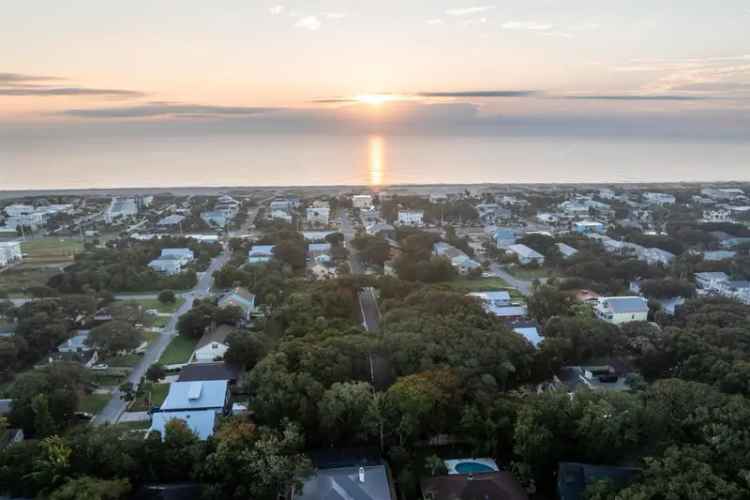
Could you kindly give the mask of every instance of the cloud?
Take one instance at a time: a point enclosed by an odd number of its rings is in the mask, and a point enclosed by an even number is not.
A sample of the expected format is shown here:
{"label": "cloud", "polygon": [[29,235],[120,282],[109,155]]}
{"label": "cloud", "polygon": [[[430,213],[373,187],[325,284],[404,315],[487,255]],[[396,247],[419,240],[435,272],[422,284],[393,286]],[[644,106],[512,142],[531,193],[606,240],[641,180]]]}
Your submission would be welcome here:
{"label": "cloud", "polygon": [[347,17],[347,14],[343,12],[329,12],[325,14],[326,18],[335,20],[339,20],[344,18]]}
{"label": "cloud", "polygon": [[483,6],[476,6],[461,8],[457,8],[449,9],[445,11],[446,14],[452,16],[463,16],[485,12],[493,9],[496,7],[489,5]]}
{"label": "cloud", "polygon": [[429,25],[439,25],[443,24],[443,23],[442,19],[436,18],[432,18],[434,19],[429,19],[425,22]]}
{"label": "cloud", "polygon": [[62,115],[84,118],[142,118],[165,117],[212,117],[223,116],[246,117],[279,111],[284,108],[228,106],[202,105],[162,102],[152,102],[142,105],[119,107],[81,109],[71,109],[63,111]]}
{"label": "cloud", "polygon": [[42,87],[34,85],[35,86],[21,86],[6,88],[0,88],[0,95],[7,96],[99,96],[122,97],[144,97],[144,93],[137,91],[118,89],[104,89],[80,87]]}
{"label": "cloud", "polygon": [[270,14],[275,15],[279,15],[283,13],[285,9],[286,8],[282,5],[276,5],[269,8],[269,10]]}
{"label": "cloud", "polygon": [[627,101],[696,101],[713,99],[709,96],[685,95],[640,95],[634,94],[612,95],[608,95],[573,95],[561,96],[566,99],[583,100]]}
{"label": "cloud", "polygon": [[321,27],[321,23],[319,19],[315,16],[308,16],[301,18],[295,23],[295,27],[300,28],[306,29],[312,31],[316,31]]}
{"label": "cloud", "polygon": [[509,21],[502,24],[501,28],[506,30],[533,31],[545,31],[549,30],[553,27],[548,24],[543,24],[535,22],[519,21]]}
{"label": "cloud", "polygon": [[57,77],[47,76],[31,75],[15,73],[0,73],[0,85],[11,84],[19,84],[29,82],[52,81],[61,79]]}
{"label": "cloud", "polygon": [[428,98],[441,97],[466,98],[487,98],[510,97],[528,97],[536,94],[538,92],[531,90],[480,90],[478,91],[441,91],[419,92],[416,96]]}

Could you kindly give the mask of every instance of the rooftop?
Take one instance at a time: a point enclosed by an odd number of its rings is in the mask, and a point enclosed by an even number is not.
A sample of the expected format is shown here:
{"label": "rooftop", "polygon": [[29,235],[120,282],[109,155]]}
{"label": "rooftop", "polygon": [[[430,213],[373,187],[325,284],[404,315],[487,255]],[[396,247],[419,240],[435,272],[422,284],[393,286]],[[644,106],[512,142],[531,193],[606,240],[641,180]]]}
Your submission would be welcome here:
{"label": "rooftop", "polygon": [[203,441],[213,434],[215,425],[216,413],[214,410],[203,410],[201,411],[179,411],[157,412],[153,413],[150,431],[159,431],[162,435],[162,440],[164,437],[165,427],[169,421],[176,419],[184,421],[191,430]]}
{"label": "rooftop", "polygon": [[358,466],[321,470],[304,482],[303,489],[294,498],[301,500],[392,500],[391,489],[388,474],[385,466],[381,465],[356,467]]}
{"label": "rooftop", "polygon": [[426,478],[420,481],[424,497],[434,500],[528,500],[528,496],[525,490],[513,477],[510,472],[504,471],[480,473],[470,475],[448,475]]}
{"label": "rooftop", "polygon": [[169,388],[169,392],[161,407],[161,411],[176,410],[219,409],[224,408],[228,384],[226,380],[212,380],[208,381],[176,382],[171,384]]}

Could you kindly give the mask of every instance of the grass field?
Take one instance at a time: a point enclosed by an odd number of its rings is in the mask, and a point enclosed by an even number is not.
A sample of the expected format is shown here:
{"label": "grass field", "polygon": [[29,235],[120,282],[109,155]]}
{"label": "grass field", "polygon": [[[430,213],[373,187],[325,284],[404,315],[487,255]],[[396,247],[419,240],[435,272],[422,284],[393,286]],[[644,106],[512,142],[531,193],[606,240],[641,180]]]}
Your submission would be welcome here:
{"label": "grass field", "polygon": [[175,313],[180,306],[185,302],[185,299],[181,297],[177,297],[175,303],[171,304],[164,304],[158,301],[158,299],[126,299],[125,301],[139,304],[146,310],[154,309],[161,313],[166,313],[171,314]]}
{"label": "grass field", "polygon": [[93,393],[91,394],[87,394],[82,397],[79,402],[79,409],[78,411],[96,414],[104,408],[111,398],[110,394],[97,394]]}
{"label": "grass field", "polygon": [[103,360],[102,363],[107,364],[112,367],[134,367],[142,358],[142,356],[135,354],[129,354],[125,355],[116,356]]}
{"label": "grass field", "polygon": [[532,281],[535,279],[544,278],[548,278],[552,276],[552,274],[549,270],[542,268],[524,268],[516,265],[514,266],[507,266],[506,269],[508,273],[517,278],[523,280],[528,281]]}
{"label": "grass field", "polygon": [[159,364],[166,365],[179,364],[186,363],[189,359],[195,348],[197,341],[184,336],[178,335],[170,342],[159,360]]}
{"label": "grass field", "polygon": [[[163,384],[152,384],[151,389],[151,403],[150,407],[159,407],[164,401],[168,393],[170,384],[168,382]],[[148,411],[150,408],[146,406],[145,397],[137,397],[132,403],[128,411]]]}
{"label": "grass field", "polygon": [[67,238],[45,238],[41,239],[29,240],[22,242],[21,247],[24,257],[24,264],[45,264],[71,262],[75,254],[80,253],[83,249],[83,243],[79,240]]}

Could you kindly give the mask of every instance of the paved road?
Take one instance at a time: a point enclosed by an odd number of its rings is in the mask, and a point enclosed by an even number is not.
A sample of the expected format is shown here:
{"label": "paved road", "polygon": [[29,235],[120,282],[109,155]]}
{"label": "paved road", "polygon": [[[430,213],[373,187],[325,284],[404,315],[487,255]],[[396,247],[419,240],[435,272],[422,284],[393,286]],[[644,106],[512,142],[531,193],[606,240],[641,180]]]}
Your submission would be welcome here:
{"label": "paved road", "polygon": [[379,332],[380,317],[380,313],[373,287],[367,287],[358,293],[360,306],[363,319],[363,325],[368,332]]}
{"label": "paved road", "polygon": [[[213,272],[221,268],[229,258],[226,247],[224,252],[212,261],[207,271],[202,273],[197,284],[191,291],[181,294],[186,299],[162,330],[159,336],[149,347],[138,364],[136,365],[128,378],[128,382],[136,386],[141,380],[150,366],[158,361],[164,351],[177,333],[176,328],[179,317],[191,309],[195,299],[204,298],[209,295],[213,282]],[[116,423],[126,408],[127,402],[122,399],[122,392],[118,389],[113,390],[111,400],[92,421],[96,425],[101,425],[105,423]]]}
{"label": "paved road", "polygon": [[[490,267],[491,272],[498,277],[502,279],[512,287],[518,290],[523,296],[530,296],[533,282],[519,279],[507,272],[503,266],[493,263]],[[540,278],[540,282],[545,282],[547,278]]]}
{"label": "paved road", "polygon": [[356,250],[351,246],[350,242],[354,239],[356,232],[347,211],[341,209],[340,213],[341,223],[340,231],[343,235],[349,251],[349,257],[350,269],[352,274],[362,274],[364,271],[364,267],[356,253]]}

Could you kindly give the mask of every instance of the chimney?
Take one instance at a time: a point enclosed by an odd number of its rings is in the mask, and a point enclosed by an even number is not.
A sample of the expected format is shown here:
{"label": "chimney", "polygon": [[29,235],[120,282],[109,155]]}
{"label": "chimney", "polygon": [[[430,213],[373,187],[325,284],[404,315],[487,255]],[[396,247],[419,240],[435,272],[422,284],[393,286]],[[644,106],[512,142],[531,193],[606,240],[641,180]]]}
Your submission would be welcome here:
{"label": "chimney", "polygon": [[358,472],[358,478],[360,483],[364,483],[365,481],[365,471],[364,467],[359,467]]}

